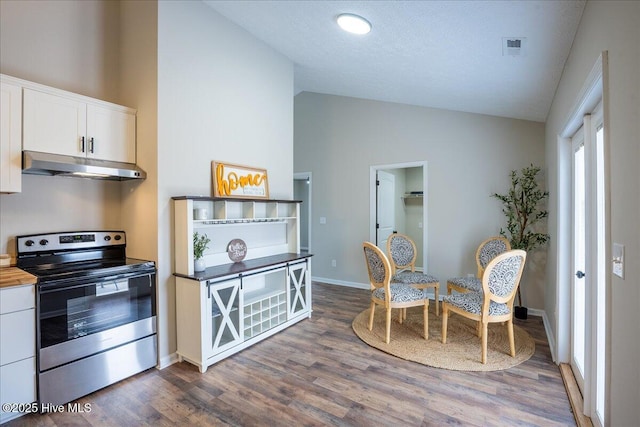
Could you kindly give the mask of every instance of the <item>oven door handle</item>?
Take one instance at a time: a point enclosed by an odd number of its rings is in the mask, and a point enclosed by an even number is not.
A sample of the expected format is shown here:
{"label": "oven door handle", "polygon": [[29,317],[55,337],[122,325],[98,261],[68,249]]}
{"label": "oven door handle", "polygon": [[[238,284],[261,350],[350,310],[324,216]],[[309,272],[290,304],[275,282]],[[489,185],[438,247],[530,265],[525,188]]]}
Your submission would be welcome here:
{"label": "oven door handle", "polygon": [[[97,286],[105,282],[111,282],[139,277],[150,276],[154,274],[154,272],[142,272],[138,271],[136,272],[125,273],[103,277],[88,277],[63,279],[56,281],[40,283],[38,287],[40,294],[45,294],[47,293],[73,289],[90,286]],[[149,287],[153,286],[151,278],[149,281]]]}

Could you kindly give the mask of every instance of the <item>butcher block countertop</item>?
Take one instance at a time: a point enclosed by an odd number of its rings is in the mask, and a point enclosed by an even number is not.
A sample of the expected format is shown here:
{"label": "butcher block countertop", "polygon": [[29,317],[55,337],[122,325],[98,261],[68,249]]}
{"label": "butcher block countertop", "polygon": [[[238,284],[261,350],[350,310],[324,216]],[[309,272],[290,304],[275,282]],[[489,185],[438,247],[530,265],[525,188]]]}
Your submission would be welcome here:
{"label": "butcher block countertop", "polygon": [[0,288],[4,288],[13,286],[28,285],[35,284],[37,280],[36,276],[28,273],[16,267],[5,267],[0,269]]}

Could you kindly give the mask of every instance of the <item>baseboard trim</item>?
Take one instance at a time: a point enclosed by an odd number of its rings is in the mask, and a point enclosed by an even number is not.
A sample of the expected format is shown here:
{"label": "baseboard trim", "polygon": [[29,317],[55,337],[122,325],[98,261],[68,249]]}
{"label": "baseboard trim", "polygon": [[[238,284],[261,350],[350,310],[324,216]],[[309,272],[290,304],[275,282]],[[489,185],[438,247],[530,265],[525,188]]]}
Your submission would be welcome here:
{"label": "baseboard trim", "polygon": [[552,358],[554,363],[558,364],[557,353],[557,349],[555,339],[555,337],[551,328],[550,322],[545,310],[542,315],[543,319],[543,323]]}
{"label": "baseboard trim", "polygon": [[178,358],[177,353],[176,354],[175,352],[171,354],[160,358],[157,366],[155,367],[160,370],[161,370],[169,366],[178,362]]}
{"label": "baseboard trim", "polygon": [[312,281],[324,283],[332,285],[337,285],[355,288],[364,289],[370,289],[370,285],[366,283],[351,282],[333,279],[320,277],[312,277]]}

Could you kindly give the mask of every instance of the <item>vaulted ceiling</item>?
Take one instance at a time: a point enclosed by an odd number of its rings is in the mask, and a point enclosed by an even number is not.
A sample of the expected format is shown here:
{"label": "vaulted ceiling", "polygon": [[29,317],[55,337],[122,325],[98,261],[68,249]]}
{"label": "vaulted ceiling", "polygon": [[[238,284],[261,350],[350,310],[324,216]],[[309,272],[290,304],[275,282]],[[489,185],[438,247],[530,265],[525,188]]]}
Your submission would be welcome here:
{"label": "vaulted ceiling", "polygon": [[[538,121],[545,121],[585,5],[584,0],[497,1],[239,1],[205,0],[209,6],[294,62],[295,93],[308,91]],[[355,35],[344,32],[336,24],[335,17],[342,13],[356,13],[372,23],[372,31],[366,35]],[[506,55],[503,47],[505,40],[522,40],[520,49],[511,49]]]}

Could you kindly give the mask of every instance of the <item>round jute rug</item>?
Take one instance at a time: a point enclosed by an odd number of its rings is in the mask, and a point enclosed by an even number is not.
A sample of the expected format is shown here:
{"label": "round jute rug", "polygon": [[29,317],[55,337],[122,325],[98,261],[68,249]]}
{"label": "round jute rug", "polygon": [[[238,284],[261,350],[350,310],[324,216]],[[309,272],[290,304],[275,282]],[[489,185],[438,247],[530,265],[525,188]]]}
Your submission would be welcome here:
{"label": "round jute rug", "polygon": [[385,344],[385,310],[377,307],[372,331],[368,330],[369,309],[358,314],[352,323],[352,327],[357,336],[368,345],[398,357],[433,367],[463,371],[491,371],[509,369],[527,360],[534,354],[535,344],[529,333],[514,324],[516,355],[513,359],[509,353],[509,343],[506,325],[497,323],[488,325],[488,339],[487,364],[481,364],[481,340],[477,336],[476,322],[455,314],[450,314],[448,322],[447,343],[441,344],[441,316],[437,318],[430,307],[429,314],[429,339],[425,340],[423,334],[422,308],[415,307],[407,309],[407,318],[401,325],[398,321],[399,310],[394,309],[392,313],[391,333],[390,344]]}

